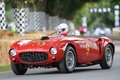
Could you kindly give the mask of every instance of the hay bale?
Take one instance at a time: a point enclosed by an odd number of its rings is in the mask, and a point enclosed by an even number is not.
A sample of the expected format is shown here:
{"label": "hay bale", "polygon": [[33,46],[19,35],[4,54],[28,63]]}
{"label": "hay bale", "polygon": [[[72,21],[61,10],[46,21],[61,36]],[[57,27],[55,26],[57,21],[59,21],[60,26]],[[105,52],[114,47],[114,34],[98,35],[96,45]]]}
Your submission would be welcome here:
{"label": "hay bale", "polygon": [[0,38],[3,38],[14,37],[16,34],[17,33],[6,30],[0,30]]}
{"label": "hay bale", "polygon": [[10,63],[9,60],[8,56],[8,52],[10,48],[10,45],[13,44],[8,41],[6,41],[0,40],[0,66],[7,65]]}

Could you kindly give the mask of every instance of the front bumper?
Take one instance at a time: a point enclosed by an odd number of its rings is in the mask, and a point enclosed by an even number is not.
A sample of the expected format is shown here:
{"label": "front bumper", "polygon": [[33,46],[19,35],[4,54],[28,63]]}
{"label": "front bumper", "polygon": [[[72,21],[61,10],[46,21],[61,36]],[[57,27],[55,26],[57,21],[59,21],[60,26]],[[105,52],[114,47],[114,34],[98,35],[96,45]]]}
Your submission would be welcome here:
{"label": "front bumper", "polygon": [[33,65],[44,65],[51,64],[57,62],[61,61],[60,60],[57,56],[58,55],[53,55],[50,53],[49,52],[49,51],[42,52],[38,51],[32,51],[30,52],[21,52],[16,54],[18,55],[14,56],[10,56],[9,54],[9,57],[11,61],[12,62],[16,64],[21,63],[19,64]]}

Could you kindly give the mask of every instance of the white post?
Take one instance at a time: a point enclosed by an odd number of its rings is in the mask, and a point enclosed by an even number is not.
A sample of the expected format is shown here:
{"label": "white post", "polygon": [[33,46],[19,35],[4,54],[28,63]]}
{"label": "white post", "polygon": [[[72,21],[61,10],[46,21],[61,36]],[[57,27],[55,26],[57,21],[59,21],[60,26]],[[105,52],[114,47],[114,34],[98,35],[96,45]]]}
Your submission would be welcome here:
{"label": "white post", "polygon": [[82,27],[87,27],[87,17],[85,16],[83,17],[82,18]]}
{"label": "white post", "polygon": [[114,9],[115,21],[115,27],[119,27],[119,5],[115,5]]}
{"label": "white post", "polygon": [[15,9],[13,10],[14,16],[15,24],[17,28],[17,32],[21,35],[23,36],[25,31],[25,29],[28,25],[28,8],[23,8],[21,9]]}
{"label": "white post", "polygon": [[3,2],[0,2],[0,29],[1,29],[5,30],[6,28],[5,15],[5,6]]}

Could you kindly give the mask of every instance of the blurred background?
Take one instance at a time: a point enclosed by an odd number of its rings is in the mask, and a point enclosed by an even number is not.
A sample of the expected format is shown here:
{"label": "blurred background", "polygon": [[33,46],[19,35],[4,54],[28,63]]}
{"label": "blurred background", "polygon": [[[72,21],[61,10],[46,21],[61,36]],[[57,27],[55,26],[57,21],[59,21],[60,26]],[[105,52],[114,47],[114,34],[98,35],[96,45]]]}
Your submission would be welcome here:
{"label": "blurred background", "polygon": [[110,37],[115,40],[116,39],[120,40],[120,27],[119,22],[120,22],[119,18],[120,14],[119,15],[120,7],[120,1],[118,0],[0,0],[0,66],[6,65],[10,64],[8,57],[8,52],[11,45],[18,40],[23,39],[38,39],[42,36],[47,35],[57,30],[57,26],[61,23],[67,23],[70,28],[71,34],[73,30],[74,31],[77,31],[78,35],[80,33],[81,36],[96,36],[94,37],[106,36]]}
{"label": "blurred background", "polygon": [[[36,31],[56,30],[56,26],[63,22],[67,23],[70,27],[71,30],[76,30],[80,31],[81,35],[97,35],[95,36],[102,35],[120,35],[119,17],[119,13],[120,9],[119,10],[120,1],[118,0],[88,0],[86,1],[80,0],[40,0],[0,0],[1,10],[5,12],[4,13],[0,13],[1,17],[0,21],[1,21],[0,25],[1,29],[5,29],[10,31],[14,31],[21,35],[24,35],[26,31],[27,32]],[[3,20],[3,18],[5,15],[5,20]],[[4,22],[4,26],[3,24]]]}

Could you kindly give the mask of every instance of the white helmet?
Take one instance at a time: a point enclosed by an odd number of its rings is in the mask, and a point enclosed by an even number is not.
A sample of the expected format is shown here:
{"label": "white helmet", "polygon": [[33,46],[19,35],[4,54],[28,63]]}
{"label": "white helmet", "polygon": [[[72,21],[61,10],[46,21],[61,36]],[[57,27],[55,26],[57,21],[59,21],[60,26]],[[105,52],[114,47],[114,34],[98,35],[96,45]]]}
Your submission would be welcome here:
{"label": "white helmet", "polygon": [[62,24],[58,25],[58,34],[61,34],[63,32],[68,32],[68,25],[65,23],[60,23]]}

